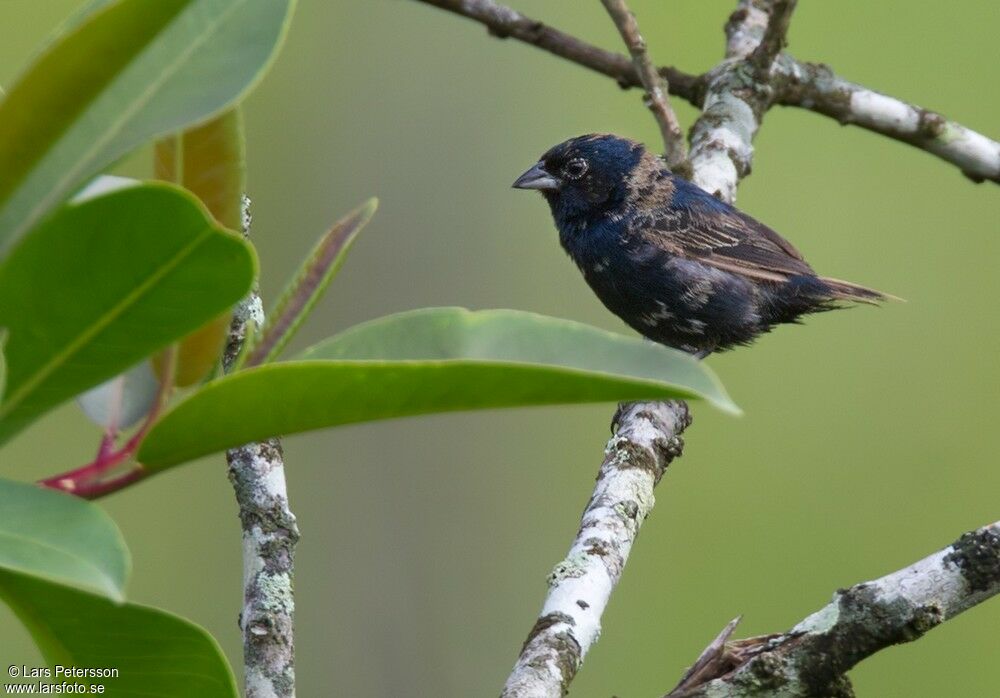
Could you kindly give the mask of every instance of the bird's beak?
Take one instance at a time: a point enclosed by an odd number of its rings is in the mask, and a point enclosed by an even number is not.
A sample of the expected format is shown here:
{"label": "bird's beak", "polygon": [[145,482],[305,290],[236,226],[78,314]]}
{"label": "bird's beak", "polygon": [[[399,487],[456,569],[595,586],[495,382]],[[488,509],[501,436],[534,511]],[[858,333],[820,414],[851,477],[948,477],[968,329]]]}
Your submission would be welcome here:
{"label": "bird's beak", "polygon": [[533,189],[543,191],[555,190],[559,188],[561,182],[546,171],[540,161],[524,173],[513,183],[512,187],[522,189]]}

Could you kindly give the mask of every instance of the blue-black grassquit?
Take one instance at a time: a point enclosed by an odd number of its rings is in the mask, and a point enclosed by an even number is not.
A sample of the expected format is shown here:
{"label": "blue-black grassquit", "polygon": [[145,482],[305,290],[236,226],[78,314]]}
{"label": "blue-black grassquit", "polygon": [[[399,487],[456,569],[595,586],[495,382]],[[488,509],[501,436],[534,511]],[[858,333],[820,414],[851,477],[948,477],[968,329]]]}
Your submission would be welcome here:
{"label": "blue-black grassquit", "polygon": [[747,343],[781,323],[795,322],[804,314],[836,308],[841,300],[876,303],[888,297],[877,291],[846,282],[819,276],[788,241],[766,226],[669,171],[663,159],[633,141],[612,135],[600,134],[574,138],[552,148],[512,185],[517,188],[539,190],[549,203],[562,245],[583,273],[584,278],[606,307],[647,338],[701,356]]}

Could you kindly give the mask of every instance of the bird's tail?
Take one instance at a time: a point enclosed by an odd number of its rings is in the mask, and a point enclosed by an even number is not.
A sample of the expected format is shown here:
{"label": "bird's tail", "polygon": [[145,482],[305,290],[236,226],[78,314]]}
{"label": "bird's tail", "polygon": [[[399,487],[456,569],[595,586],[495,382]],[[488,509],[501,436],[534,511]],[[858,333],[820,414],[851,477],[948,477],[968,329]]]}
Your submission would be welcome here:
{"label": "bird's tail", "polygon": [[853,283],[831,278],[821,277],[821,281],[829,288],[835,299],[865,303],[876,305],[886,301],[904,301],[901,298]]}

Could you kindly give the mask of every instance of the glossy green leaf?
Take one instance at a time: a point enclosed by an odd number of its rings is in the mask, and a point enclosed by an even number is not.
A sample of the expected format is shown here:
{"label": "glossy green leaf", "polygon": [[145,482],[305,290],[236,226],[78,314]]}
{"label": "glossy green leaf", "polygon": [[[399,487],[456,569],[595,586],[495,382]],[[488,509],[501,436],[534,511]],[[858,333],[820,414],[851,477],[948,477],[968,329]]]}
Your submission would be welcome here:
{"label": "glossy green leaf", "polygon": [[139,460],[151,468],[164,468],[228,447],[271,436],[351,423],[430,413],[489,408],[638,399],[705,398],[726,411],[738,411],[709,368],[687,355],[641,339],[610,333],[578,323],[510,310],[472,312],[458,308],[439,308],[399,314],[360,325],[307,351],[300,360],[259,366],[213,381],[168,412],[150,431],[140,449]]}
{"label": "glossy green leaf", "polygon": [[267,362],[277,357],[297,331],[342,265],[350,248],[358,234],[370,220],[377,208],[378,199],[372,198],[335,223],[320,239],[300,266],[297,272],[279,298],[273,310],[267,314],[267,322],[247,361],[249,366]]}
{"label": "glossy green leaf", "polygon": [[[232,230],[240,230],[242,226],[242,201],[245,190],[245,145],[242,114],[236,107],[203,124],[159,140],[154,149],[154,177],[183,187],[198,197],[219,223]],[[203,379],[219,362],[231,319],[231,312],[225,312],[180,341],[177,349],[174,381],[177,386],[189,386]]]}
{"label": "glossy green leaf", "polygon": [[[161,610],[129,603],[117,605],[102,598],[11,572],[0,572],[0,595],[28,629],[49,665],[118,669],[118,677],[79,679],[75,682],[103,685],[105,695],[127,698],[191,698],[236,698],[238,694],[233,672],[215,640],[202,627]],[[58,684],[63,678],[54,675],[48,682]]]}
{"label": "glossy green leaf", "polygon": [[124,588],[129,568],[129,555],[123,539],[115,523],[100,507],[75,497],[31,484],[0,479],[0,568],[20,573],[99,594],[117,602],[124,600]]}
{"label": "glossy green leaf", "polygon": [[36,58],[0,103],[0,256],[9,252],[13,245],[85,180],[147,140],[205,119],[237,101],[265,71],[285,32],[294,0],[118,0],[100,6],[79,22],[69,22],[51,45]]}
{"label": "glossy green leaf", "polygon": [[67,206],[48,219],[0,265],[0,326],[9,330],[6,354],[8,369],[7,391],[0,408],[0,443],[44,412],[85,389],[119,374],[157,350],[214,318],[248,292],[255,276],[255,257],[245,241],[219,227],[190,194],[166,184],[133,186]]}

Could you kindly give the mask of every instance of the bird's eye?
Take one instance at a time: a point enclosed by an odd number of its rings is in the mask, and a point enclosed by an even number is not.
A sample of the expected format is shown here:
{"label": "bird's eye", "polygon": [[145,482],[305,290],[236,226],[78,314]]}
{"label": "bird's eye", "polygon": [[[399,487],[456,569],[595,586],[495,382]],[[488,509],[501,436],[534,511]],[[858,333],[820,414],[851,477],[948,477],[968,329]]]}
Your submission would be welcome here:
{"label": "bird's eye", "polygon": [[588,168],[587,162],[585,160],[577,158],[572,160],[566,164],[563,171],[566,176],[571,179],[578,179],[584,175]]}

